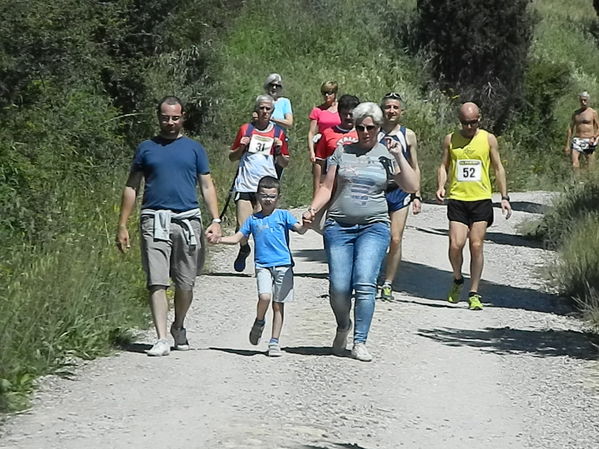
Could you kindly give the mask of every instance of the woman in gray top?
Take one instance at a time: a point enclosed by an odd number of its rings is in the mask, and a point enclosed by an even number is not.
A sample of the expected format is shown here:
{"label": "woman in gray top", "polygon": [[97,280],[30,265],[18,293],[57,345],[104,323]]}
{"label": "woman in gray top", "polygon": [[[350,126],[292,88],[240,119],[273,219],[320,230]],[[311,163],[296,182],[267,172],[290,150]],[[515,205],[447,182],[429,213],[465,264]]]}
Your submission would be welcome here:
{"label": "woman in gray top", "polygon": [[329,289],[330,303],[337,322],[337,331],[333,344],[333,353],[340,356],[345,352],[348,334],[352,326],[350,316],[352,292],[355,296],[354,321],[354,343],[351,353],[354,358],[363,361],[373,360],[365,346],[375,307],[376,283],[379,269],[389,244],[390,237],[389,218],[385,193],[389,181],[393,180],[407,192],[415,193],[419,186],[419,177],[405,158],[400,145],[392,138],[383,144],[376,141],[383,119],[382,111],[376,103],[367,102],[359,105],[352,111],[359,142],[339,146],[327,162],[328,170],[324,182],[315,194],[310,207],[303,215],[304,222],[311,222],[317,212],[330,202],[324,232],[325,246],[328,259],[330,284]]}

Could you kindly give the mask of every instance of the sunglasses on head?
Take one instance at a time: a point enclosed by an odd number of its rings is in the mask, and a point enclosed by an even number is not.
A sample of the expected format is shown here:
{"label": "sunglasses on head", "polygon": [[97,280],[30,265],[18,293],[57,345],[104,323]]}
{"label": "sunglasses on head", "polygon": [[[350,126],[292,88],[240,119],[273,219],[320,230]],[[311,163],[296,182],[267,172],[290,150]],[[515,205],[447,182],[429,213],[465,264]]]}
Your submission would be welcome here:
{"label": "sunglasses on head", "polygon": [[363,132],[367,131],[370,132],[377,128],[377,126],[375,125],[356,125],[356,127],[355,127],[357,131]]}
{"label": "sunglasses on head", "polygon": [[383,98],[386,99],[396,99],[402,101],[402,99],[401,95],[395,92],[390,92],[386,94],[385,94]]}

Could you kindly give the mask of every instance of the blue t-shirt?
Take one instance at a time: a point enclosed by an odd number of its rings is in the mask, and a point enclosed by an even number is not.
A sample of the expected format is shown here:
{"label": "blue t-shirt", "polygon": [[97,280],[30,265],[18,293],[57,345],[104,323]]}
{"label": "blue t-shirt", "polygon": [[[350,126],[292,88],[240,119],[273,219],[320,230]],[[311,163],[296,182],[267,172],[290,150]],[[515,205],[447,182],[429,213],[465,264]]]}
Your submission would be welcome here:
{"label": "blue t-shirt", "polygon": [[145,183],[142,208],[157,209],[166,209],[176,212],[185,211],[199,207],[196,188],[199,176],[211,173],[205,149],[197,142],[187,137],[182,137],[172,140],[157,136],[140,144],[137,149],[132,164],[132,171],[143,171]]}
{"label": "blue t-shirt", "polygon": [[274,109],[271,116],[274,119],[281,120],[285,119],[285,114],[292,114],[292,109],[291,105],[290,100],[284,97],[281,97],[276,100],[274,105]]}
{"label": "blue t-shirt", "polygon": [[252,215],[244,222],[239,231],[247,238],[252,234],[255,245],[255,264],[257,268],[262,268],[278,266],[293,266],[293,261],[289,247],[289,231],[298,222],[289,211],[276,209],[269,215],[265,216],[260,212]]}

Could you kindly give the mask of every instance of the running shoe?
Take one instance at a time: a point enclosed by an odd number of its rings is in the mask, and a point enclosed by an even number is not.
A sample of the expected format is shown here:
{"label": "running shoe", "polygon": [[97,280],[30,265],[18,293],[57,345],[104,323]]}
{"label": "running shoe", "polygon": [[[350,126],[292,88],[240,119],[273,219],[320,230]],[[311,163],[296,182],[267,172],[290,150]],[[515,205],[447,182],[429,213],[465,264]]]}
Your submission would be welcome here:
{"label": "running shoe", "polygon": [[341,329],[337,328],[336,334],[332,346],[332,354],[339,356],[343,356],[346,350],[347,342],[347,338],[352,328],[352,322],[350,319],[348,329]]}
{"label": "running shoe", "polygon": [[251,329],[249,336],[249,340],[252,345],[258,345],[264,329],[265,323],[260,324],[255,321]]}
{"label": "running shoe", "polygon": [[190,346],[186,336],[186,329],[182,327],[179,329],[175,328],[173,323],[170,329],[170,332],[174,339],[175,344],[174,345],[174,349],[178,350],[185,351],[189,350]]}
{"label": "running shoe", "polygon": [[447,299],[450,303],[454,303],[454,304],[459,302],[463,286],[464,283],[462,278],[462,282],[458,283],[454,281],[452,281],[452,283]]}
{"label": "running shoe", "polygon": [[282,352],[280,345],[278,342],[270,342],[268,348],[268,356],[271,357],[279,357],[283,355]]}
{"label": "running shoe", "polygon": [[352,357],[360,361],[368,362],[372,361],[372,357],[368,350],[367,351],[366,344],[364,343],[355,343],[352,349],[351,353]]}
{"label": "running shoe", "polygon": [[148,356],[156,357],[169,355],[170,351],[170,346],[169,342],[165,339],[158,339],[152,348],[147,351]]}
{"label": "running shoe", "polygon": [[469,304],[469,309],[472,310],[481,310],[483,309],[482,298],[479,294],[474,294],[469,296],[468,300]]}
{"label": "running shoe", "polygon": [[392,285],[390,283],[386,282],[382,285],[381,292],[381,300],[384,301],[394,301]]}
{"label": "running shoe", "polygon": [[249,255],[251,251],[251,249],[249,245],[244,245],[242,246],[241,246],[238,254],[237,257],[234,262],[234,270],[237,272],[242,272],[245,270],[246,264],[246,260]]}

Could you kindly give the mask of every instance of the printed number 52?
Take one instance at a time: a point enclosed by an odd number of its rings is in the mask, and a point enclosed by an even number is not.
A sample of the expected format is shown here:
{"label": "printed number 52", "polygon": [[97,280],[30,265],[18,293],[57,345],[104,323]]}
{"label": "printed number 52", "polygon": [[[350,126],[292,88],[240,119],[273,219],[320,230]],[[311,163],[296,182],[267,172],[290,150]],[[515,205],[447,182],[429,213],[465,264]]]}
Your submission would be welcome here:
{"label": "printed number 52", "polygon": [[475,170],[476,171],[474,167],[463,167],[462,171],[463,173],[463,178],[474,178],[475,174]]}

